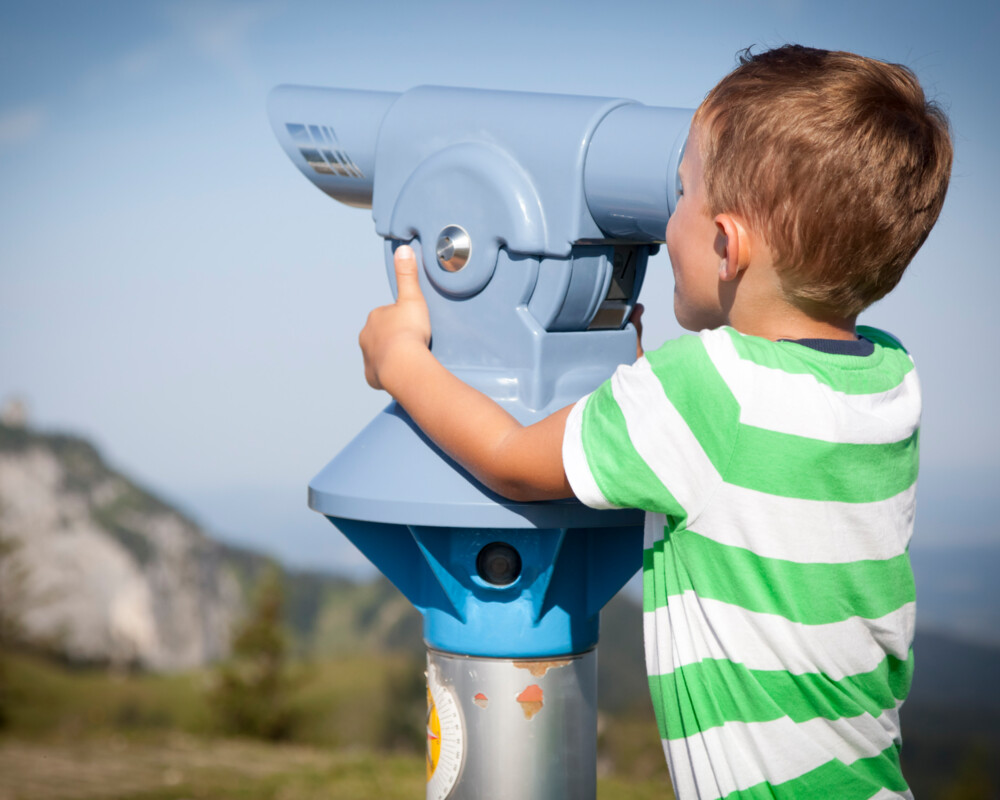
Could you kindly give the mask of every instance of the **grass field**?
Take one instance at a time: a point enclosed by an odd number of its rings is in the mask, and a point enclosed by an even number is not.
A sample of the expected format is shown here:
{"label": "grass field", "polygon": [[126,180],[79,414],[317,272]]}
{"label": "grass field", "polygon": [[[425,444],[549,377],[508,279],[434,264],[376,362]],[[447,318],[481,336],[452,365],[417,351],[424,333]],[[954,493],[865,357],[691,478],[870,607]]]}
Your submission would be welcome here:
{"label": "grass field", "polygon": [[[129,800],[326,800],[345,797],[354,800],[421,800],[424,796],[424,765],[422,757],[345,750],[331,751],[299,745],[278,745],[244,741],[205,739],[180,734],[153,738],[87,737],[82,740],[55,739],[44,741],[8,740],[0,744],[0,800],[95,800],[102,798]],[[661,782],[603,778],[598,781],[598,797],[604,800],[650,800],[673,797]]]}
{"label": "grass field", "polygon": [[[423,732],[422,680],[413,681],[413,662],[398,656],[344,658],[296,666],[294,706],[297,721],[292,742],[272,743],[217,736],[207,695],[213,679],[209,671],[170,676],[110,673],[100,669],[71,669],[35,655],[8,654],[2,657],[2,707],[7,719],[0,735],[0,800],[225,800],[312,800],[342,798],[349,800],[421,800],[424,796],[425,767],[420,735],[394,736],[413,727],[414,720],[391,726],[387,705],[406,697],[419,734]],[[602,800],[647,800],[672,798],[654,726],[648,719],[601,719],[598,796]]]}
{"label": "grass field", "polygon": [[39,740],[7,740],[0,744],[0,799],[7,800],[94,800],[98,798],[173,799],[310,800],[314,798],[401,799],[422,797],[424,782],[424,765],[419,757],[330,750],[304,746],[174,735],[137,737],[91,735],[73,739],[62,737]]}

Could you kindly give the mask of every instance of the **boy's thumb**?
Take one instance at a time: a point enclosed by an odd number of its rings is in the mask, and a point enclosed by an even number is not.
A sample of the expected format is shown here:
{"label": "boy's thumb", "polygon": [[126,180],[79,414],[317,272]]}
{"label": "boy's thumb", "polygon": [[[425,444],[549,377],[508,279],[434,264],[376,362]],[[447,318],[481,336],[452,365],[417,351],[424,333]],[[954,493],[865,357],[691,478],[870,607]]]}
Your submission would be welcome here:
{"label": "boy's thumb", "polygon": [[420,288],[418,274],[418,265],[414,251],[409,245],[402,245],[396,249],[394,256],[394,264],[397,286],[397,301],[403,301],[422,297],[422,292]]}

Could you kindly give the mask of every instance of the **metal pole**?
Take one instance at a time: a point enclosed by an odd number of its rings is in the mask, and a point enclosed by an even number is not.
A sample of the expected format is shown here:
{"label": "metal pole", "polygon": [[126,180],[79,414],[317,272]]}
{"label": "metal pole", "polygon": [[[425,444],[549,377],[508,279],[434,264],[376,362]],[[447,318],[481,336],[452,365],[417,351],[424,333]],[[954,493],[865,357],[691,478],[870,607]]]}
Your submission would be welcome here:
{"label": "metal pole", "polygon": [[589,800],[596,797],[597,655],[595,648],[581,654],[541,659],[514,659],[470,657],[428,649],[427,800]]}

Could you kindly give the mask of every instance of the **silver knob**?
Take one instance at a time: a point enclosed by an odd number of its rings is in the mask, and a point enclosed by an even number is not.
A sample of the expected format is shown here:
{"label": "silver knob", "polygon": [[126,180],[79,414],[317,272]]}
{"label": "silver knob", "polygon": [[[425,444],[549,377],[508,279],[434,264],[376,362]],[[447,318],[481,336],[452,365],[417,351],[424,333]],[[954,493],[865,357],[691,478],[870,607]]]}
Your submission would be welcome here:
{"label": "silver knob", "polygon": [[467,265],[471,250],[471,241],[467,232],[461,227],[457,225],[448,225],[440,232],[436,246],[436,254],[441,267],[450,272],[457,272]]}

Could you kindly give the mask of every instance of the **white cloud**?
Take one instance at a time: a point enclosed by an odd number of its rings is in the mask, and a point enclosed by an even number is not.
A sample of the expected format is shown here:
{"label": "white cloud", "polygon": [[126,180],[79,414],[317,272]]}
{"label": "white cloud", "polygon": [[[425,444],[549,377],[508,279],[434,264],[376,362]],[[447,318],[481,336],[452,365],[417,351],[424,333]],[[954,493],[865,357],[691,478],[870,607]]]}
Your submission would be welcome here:
{"label": "white cloud", "polygon": [[259,80],[251,65],[251,59],[247,51],[247,41],[253,29],[280,12],[281,7],[271,1],[239,4],[223,0],[216,2],[197,2],[193,0],[179,0],[164,5],[160,11],[166,24],[151,32],[152,36],[129,50],[97,65],[81,77],[80,88],[85,95],[102,95],[125,83],[142,82],[174,69],[177,65],[190,60],[193,53],[208,62],[237,82],[242,88],[257,89]]}
{"label": "white cloud", "polygon": [[156,69],[165,57],[165,45],[161,42],[152,42],[137,48],[125,54],[116,61],[113,67],[114,73],[126,79],[137,79],[145,77]]}
{"label": "white cloud", "polygon": [[246,50],[247,40],[252,29],[279,12],[280,8],[274,2],[262,2],[247,4],[237,4],[226,2],[207,3],[186,0],[167,7],[167,15],[182,35],[201,55],[227,72],[244,88],[253,88],[259,80],[251,65]]}
{"label": "white cloud", "polygon": [[0,147],[7,147],[23,143],[35,137],[41,130],[48,116],[45,108],[40,105],[24,107],[0,111]]}
{"label": "white cloud", "polygon": [[167,40],[150,40],[110,60],[99,63],[80,76],[79,89],[84,97],[99,97],[118,90],[122,83],[141,82],[163,69],[169,54],[169,48]]}

